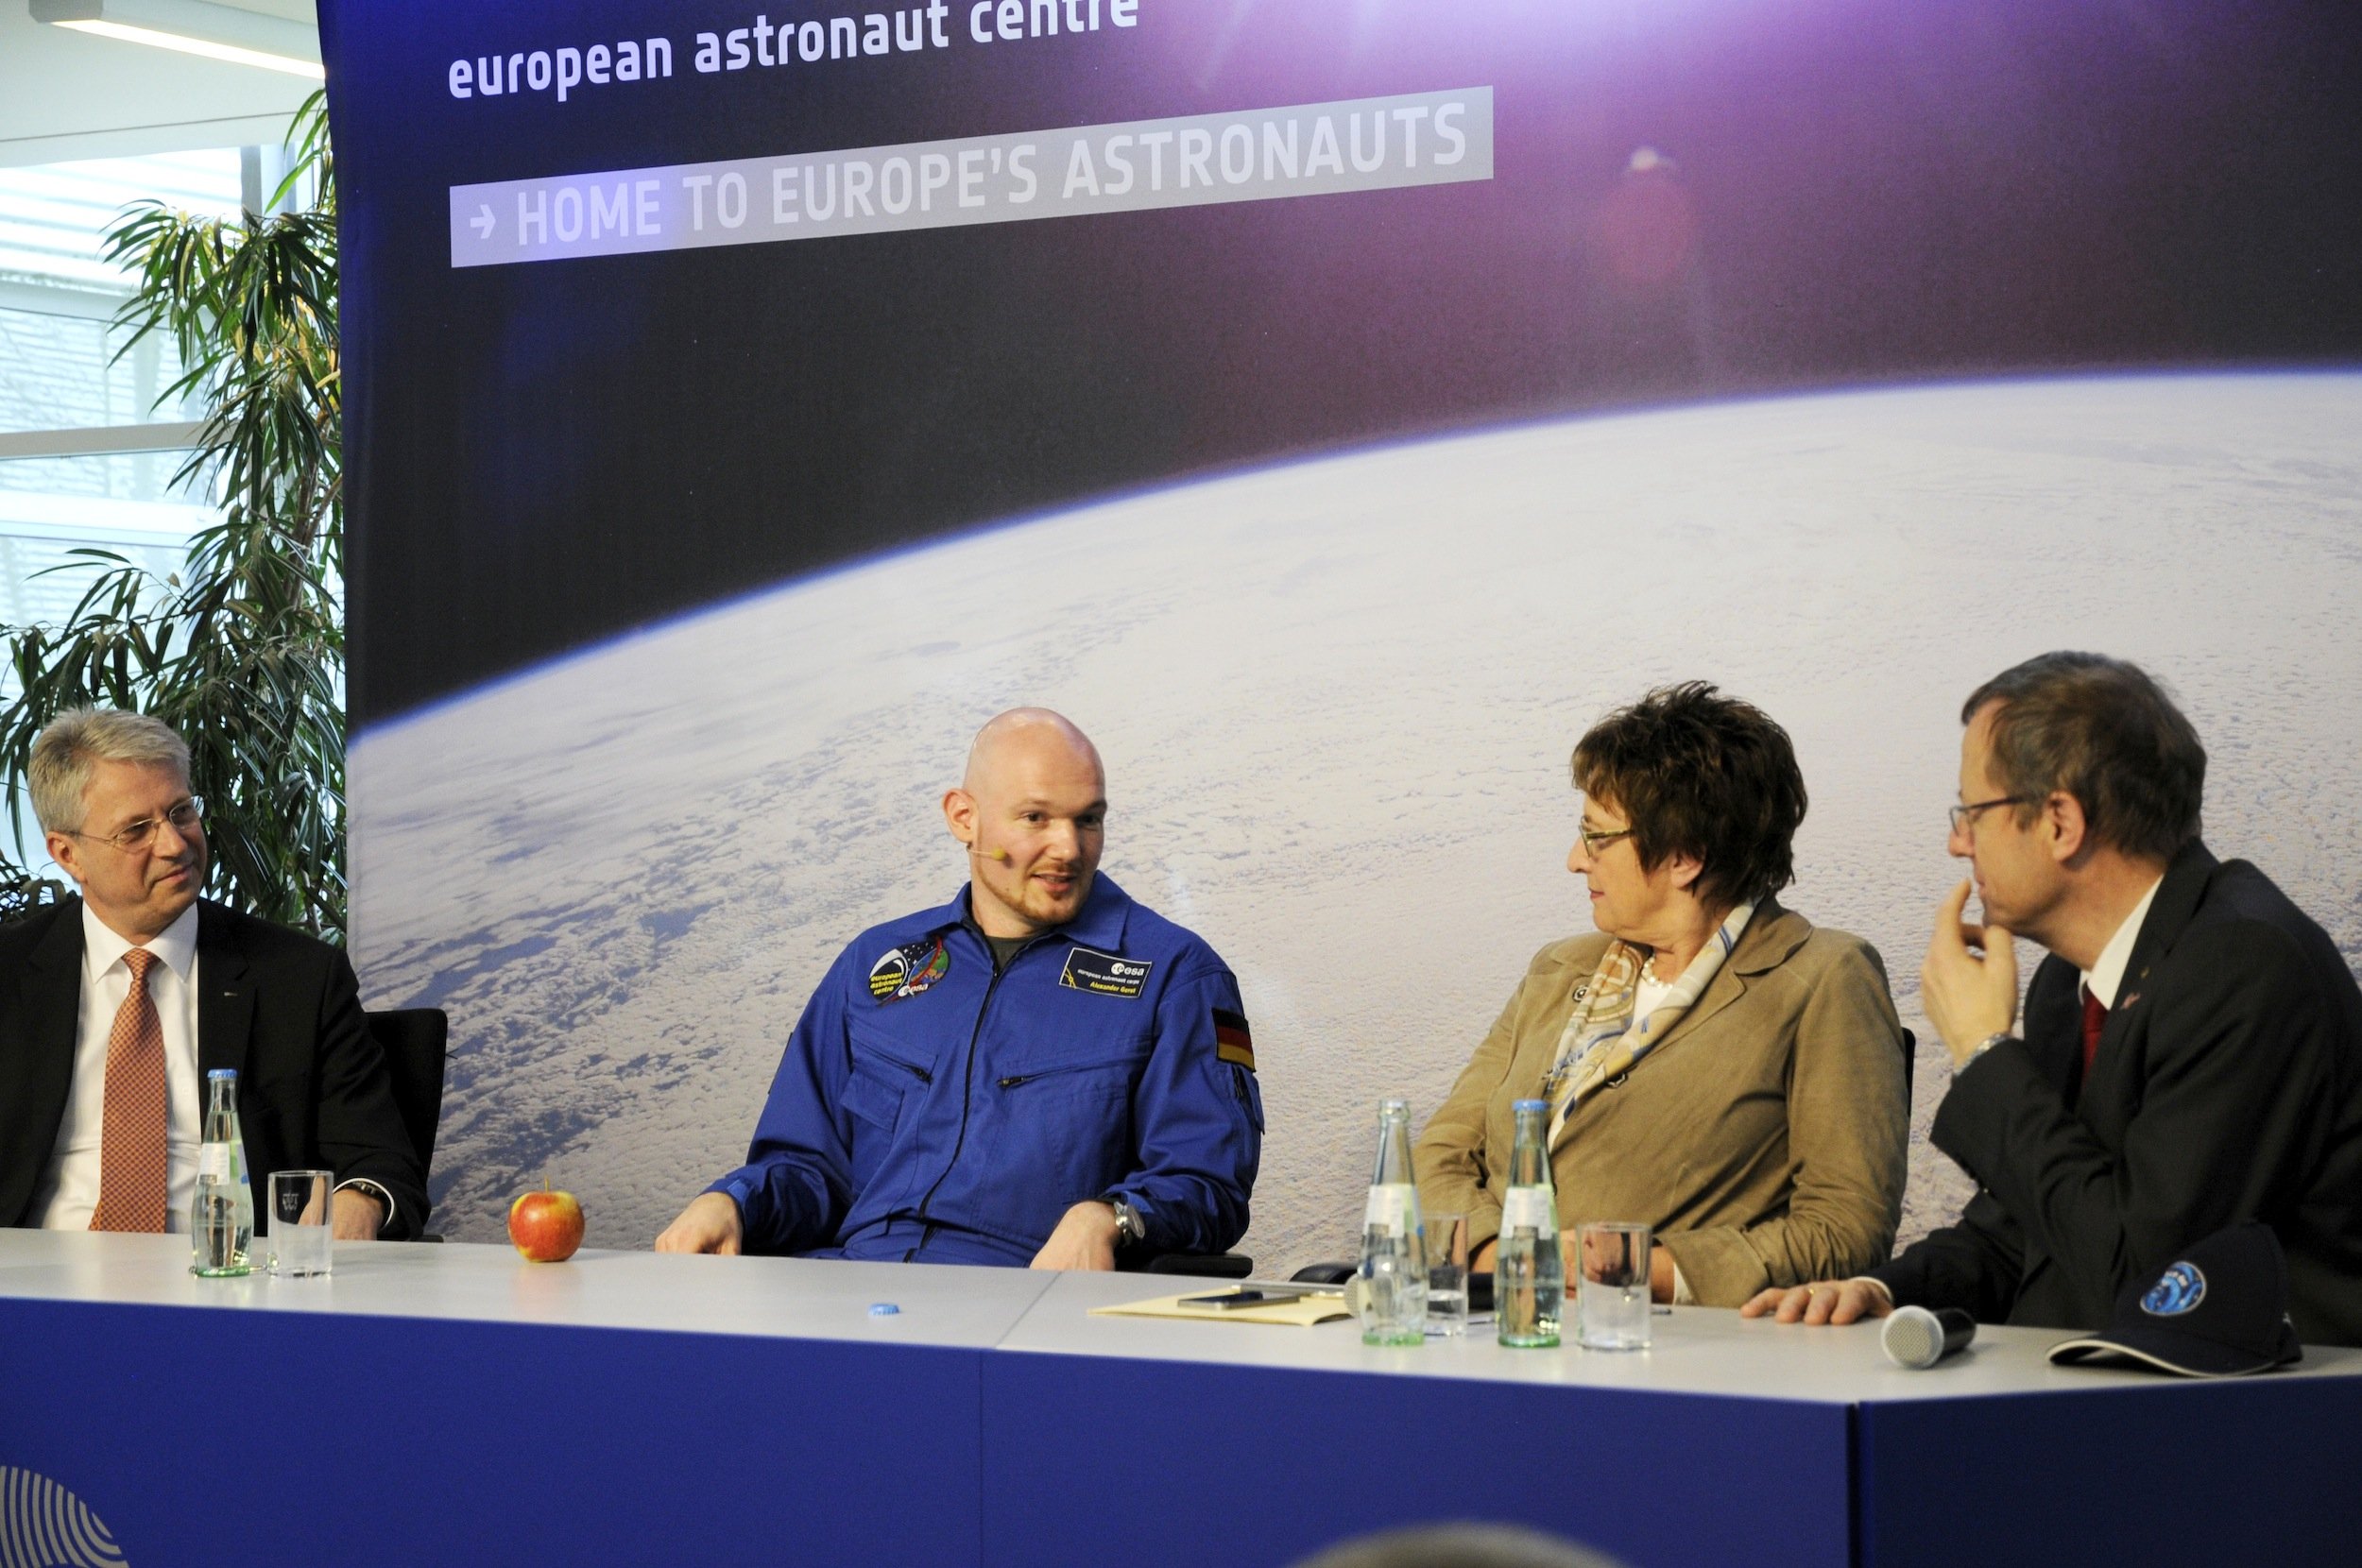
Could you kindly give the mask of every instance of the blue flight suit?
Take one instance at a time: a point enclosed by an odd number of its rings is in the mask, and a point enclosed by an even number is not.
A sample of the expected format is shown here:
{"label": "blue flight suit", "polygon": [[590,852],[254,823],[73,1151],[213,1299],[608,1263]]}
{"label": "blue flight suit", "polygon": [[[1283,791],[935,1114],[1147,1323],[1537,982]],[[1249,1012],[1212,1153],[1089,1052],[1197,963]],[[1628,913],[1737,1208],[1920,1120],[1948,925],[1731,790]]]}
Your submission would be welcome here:
{"label": "blue flight suit", "polygon": [[943,907],[872,928],[838,956],[790,1037],[744,1166],[712,1185],[739,1204],[747,1252],[867,1259],[1026,1266],[1074,1202],[1121,1195],[1137,1209],[1155,1251],[1225,1251],[1244,1234],[1264,1119],[1236,979],[1205,941],[1134,901],[1101,874],[1077,918],[1019,948],[997,977],[989,947],[968,920],[968,890]]}

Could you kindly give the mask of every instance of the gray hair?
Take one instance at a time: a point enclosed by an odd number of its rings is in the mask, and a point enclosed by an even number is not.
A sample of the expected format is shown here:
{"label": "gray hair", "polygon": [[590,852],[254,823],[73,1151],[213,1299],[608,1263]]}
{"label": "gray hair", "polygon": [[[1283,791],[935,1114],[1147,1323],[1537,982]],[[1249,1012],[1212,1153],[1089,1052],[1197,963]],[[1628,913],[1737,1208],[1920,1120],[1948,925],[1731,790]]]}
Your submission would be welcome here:
{"label": "gray hair", "polygon": [[187,745],[172,728],[155,718],[128,711],[83,707],[60,712],[40,733],[31,751],[26,775],[35,813],[44,831],[68,832],[77,830],[84,816],[84,796],[97,762],[113,761],[176,768],[185,778],[191,758]]}
{"label": "gray hair", "polygon": [[1296,1568],[1621,1568],[1616,1559],[1518,1525],[1474,1523],[1454,1523],[1385,1530],[1344,1542],[1296,1564]]}

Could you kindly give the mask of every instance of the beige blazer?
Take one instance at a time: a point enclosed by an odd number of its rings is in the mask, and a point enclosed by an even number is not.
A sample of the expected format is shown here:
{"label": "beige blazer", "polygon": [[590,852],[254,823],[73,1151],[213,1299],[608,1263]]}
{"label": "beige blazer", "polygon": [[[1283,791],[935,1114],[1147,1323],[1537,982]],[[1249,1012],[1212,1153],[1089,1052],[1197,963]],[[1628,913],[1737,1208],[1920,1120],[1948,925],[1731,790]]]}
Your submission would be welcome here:
{"label": "beige blazer", "polygon": [[[1562,1228],[1585,1219],[1648,1220],[1700,1304],[1737,1306],[1763,1287],[1857,1274],[1889,1259],[1904,1190],[1908,1122],[1901,1029],[1877,951],[1853,935],[1815,929],[1802,916],[1764,900],[1707,990],[1653,1051],[1578,1105],[1551,1150],[1551,1167]],[[1467,1213],[1471,1252],[1497,1236],[1514,1133],[1513,1101],[1537,1096],[1582,983],[1592,976],[1609,940],[1595,932],[1545,946],[1418,1142],[1414,1161],[1426,1210]]]}

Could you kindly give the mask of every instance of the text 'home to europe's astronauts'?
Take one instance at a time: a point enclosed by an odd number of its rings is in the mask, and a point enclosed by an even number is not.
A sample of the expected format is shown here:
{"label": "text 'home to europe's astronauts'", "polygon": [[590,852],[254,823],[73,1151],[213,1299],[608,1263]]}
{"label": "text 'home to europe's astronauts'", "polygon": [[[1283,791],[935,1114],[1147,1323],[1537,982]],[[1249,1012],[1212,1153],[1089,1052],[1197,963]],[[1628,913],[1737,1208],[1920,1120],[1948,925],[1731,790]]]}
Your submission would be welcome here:
{"label": "text 'home to europe's astronauts'", "polygon": [[453,187],[450,209],[453,265],[469,266],[1320,196],[1490,179],[1492,172],[1492,94],[1481,87],[1388,97],[586,174]]}

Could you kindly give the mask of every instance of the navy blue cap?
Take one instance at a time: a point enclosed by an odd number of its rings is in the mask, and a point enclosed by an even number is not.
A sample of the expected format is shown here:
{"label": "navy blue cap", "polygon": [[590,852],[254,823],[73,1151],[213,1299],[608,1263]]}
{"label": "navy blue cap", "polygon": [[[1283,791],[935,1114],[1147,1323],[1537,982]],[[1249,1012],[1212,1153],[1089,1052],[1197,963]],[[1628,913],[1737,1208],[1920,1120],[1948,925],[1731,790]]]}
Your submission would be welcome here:
{"label": "navy blue cap", "polygon": [[2133,1282],[2118,1299],[2111,1324],[2104,1333],[2062,1342],[2047,1352],[2053,1364],[2096,1363],[2153,1369],[2191,1377],[2246,1375],[2297,1363],[2303,1354],[2287,1315],[2288,1287],[2285,1253],[2269,1226],[2251,1219],[2192,1245],[2152,1280]]}

